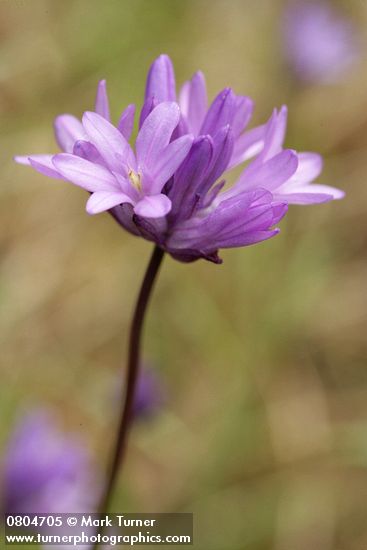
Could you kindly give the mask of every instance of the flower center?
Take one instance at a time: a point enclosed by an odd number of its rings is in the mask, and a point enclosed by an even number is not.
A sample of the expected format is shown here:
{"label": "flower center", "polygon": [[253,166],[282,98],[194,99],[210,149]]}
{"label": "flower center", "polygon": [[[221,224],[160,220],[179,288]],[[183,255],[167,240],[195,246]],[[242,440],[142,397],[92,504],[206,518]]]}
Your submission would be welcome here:
{"label": "flower center", "polygon": [[137,191],[141,192],[142,190],[141,177],[140,173],[136,173],[135,171],[131,170],[130,170],[128,174],[130,182]]}

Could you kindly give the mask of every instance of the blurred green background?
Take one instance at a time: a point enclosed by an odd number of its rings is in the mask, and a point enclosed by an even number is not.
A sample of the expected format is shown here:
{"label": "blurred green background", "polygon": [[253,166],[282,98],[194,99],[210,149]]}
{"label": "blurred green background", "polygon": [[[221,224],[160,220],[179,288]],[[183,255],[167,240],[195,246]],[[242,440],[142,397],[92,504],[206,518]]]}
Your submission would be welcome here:
{"label": "blurred green background", "polygon": [[[1,164],[0,209],[0,340],[1,370],[0,399],[0,443],[4,450],[17,418],[33,407],[44,406],[57,411],[65,431],[77,432],[89,447],[103,470],[114,438],[118,401],[115,396],[126,354],[129,319],[152,244],[123,232],[107,214],[90,217],[85,214],[86,192],[12,163],[12,155],[56,151],[51,122],[56,115],[66,111],[78,116],[93,106],[97,81],[106,77],[114,120],[129,102],[141,105],[146,72],[153,59],[163,51],[173,58],[179,85],[199,68],[206,74],[210,99],[225,85],[256,99],[255,124],[267,120],[274,106],[289,105],[289,127],[286,144],[299,150],[317,150],[325,156],[325,169],[321,181],[347,190],[346,200],[325,205],[290,208],[279,236],[258,246],[222,252],[222,267],[201,261],[186,266],[166,257],[146,324],[143,356],[155,365],[169,392],[165,409],[151,422],[135,426],[114,506],[115,511],[194,512],[197,550],[355,550],[367,547],[367,253],[367,186],[365,181],[367,133],[367,50],[361,52],[361,61],[336,84],[302,86],[291,77],[281,54],[280,17],[286,3],[276,0],[65,0],[1,0],[0,5],[0,160]],[[359,0],[337,2],[355,20],[364,43],[367,27],[367,2]]]}

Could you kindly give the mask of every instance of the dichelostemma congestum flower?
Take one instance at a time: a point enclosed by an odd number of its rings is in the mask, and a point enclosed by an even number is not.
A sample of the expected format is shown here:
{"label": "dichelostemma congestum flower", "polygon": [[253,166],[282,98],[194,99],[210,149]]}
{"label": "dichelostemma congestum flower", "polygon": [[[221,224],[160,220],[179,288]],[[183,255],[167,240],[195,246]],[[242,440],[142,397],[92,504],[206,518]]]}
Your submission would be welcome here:
{"label": "dichelostemma congestum flower", "polygon": [[2,465],[2,504],[3,512],[9,514],[27,514],[80,512],[93,511],[100,495],[101,489],[100,485],[101,479],[93,464],[84,443],[73,435],[68,435],[60,432],[53,416],[48,410],[38,409],[29,412],[19,423],[12,434],[6,451],[3,456]]}
{"label": "dichelostemma congestum flower", "polygon": [[290,69],[297,78],[304,83],[321,84],[332,84],[343,78],[347,71],[353,67],[361,56],[361,39],[357,25],[348,16],[338,9],[337,3],[330,0],[300,0],[288,4],[281,19],[284,56]]}
{"label": "dichelostemma congestum flower", "polygon": [[[83,113],[82,122],[70,114],[59,115],[55,122],[56,141],[65,153],[16,157],[17,162],[29,165],[47,176],[66,180],[92,193],[87,203],[87,213],[94,214],[108,210],[122,226],[133,234],[151,240],[178,260],[190,262],[201,257],[219,264],[218,249],[245,246],[265,240],[277,234],[280,230],[274,227],[286,213],[289,204],[312,204],[343,198],[343,192],[332,187],[311,183],[321,172],[322,158],[314,153],[297,153],[290,149],[283,149],[286,127],[287,111],[284,106],[279,112],[275,110],[266,124],[248,130],[253,108],[252,99],[235,94],[229,87],[221,91],[208,108],[205,79],[200,71],[184,84],[177,100],[173,66],[168,56],[162,54],[153,63],[148,74],[144,103],[140,115],[139,128],[134,151],[129,143],[134,121],[135,106],[131,104],[124,110],[116,127],[111,123],[105,81],[99,82],[95,111]],[[224,189],[226,172],[247,162],[233,187]]]}

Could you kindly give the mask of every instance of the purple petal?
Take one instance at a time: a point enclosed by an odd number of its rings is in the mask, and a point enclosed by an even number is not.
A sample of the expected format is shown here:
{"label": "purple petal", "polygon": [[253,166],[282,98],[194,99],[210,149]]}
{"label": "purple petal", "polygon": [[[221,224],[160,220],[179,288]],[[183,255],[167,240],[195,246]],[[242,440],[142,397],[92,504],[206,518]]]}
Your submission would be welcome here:
{"label": "purple petal", "polygon": [[167,230],[167,221],[166,217],[154,218],[146,218],[133,214],[133,221],[137,230],[139,235],[148,240],[154,242],[159,245],[163,245],[164,241],[164,237]]}
{"label": "purple petal", "polygon": [[104,162],[99,152],[95,146],[91,143],[87,141],[82,140],[78,140],[74,145],[73,150],[73,155],[83,158],[92,162],[97,163],[104,165]]}
{"label": "purple petal", "polygon": [[175,77],[172,61],[170,60],[169,56],[162,54],[153,62],[149,70],[146,84],[145,99],[154,97],[158,103],[163,102],[176,100]]}
{"label": "purple petal", "polygon": [[253,111],[254,106],[254,102],[250,98],[246,96],[236,96],[235,101],[235,106],[233,119],[232,124],[232,129],[233,133],[236,138],[242,133],[248,124],[251,118]]}
{"label": "purple petal", "polygon": [[159,218],[165,216],[170,210],[172,205],[170,199],[166,195],[162,194],[158,194],[156,195],[146,196],[136,204],[134,208],[134,212],[139,216],[150,218]]}
{"label": "purple petal", "polygon": [[222,237],[223,239],[230,235],[241,234],[245,232],[251,232],[261,230],[266,230],[272,226],[274,222],[273,221],[274,219],[273,208],[271,204],[265,204],[256,206],[249,209],[246,216],[246,220],[238,224],[237,228],[230,230],[232,231],[223,232]]}
{"label": "purple petal", "polygon": [[133,202],[129,196],[121,192],[98,191],[93,193],[90,197],[87,202],[86,209],[89,214],[93,215],[107,210],[120,204],[126,203],[133,204]]}
{"label": "purple petal", "polygon": [[136,148],[138,165],[144,169],[147,169],[153,172],[155,165],[159,160],[162,152],[169,143],[171,136],[179,121],[180,113],[178,105],[172,102],[163,102],[158,105],[150,114],[146,119],[138,135],[136,142]]}
{"label": "purple petal", "polygon": [[210,206],[217,197],[223,188],[225,184],[225,180],[222,180],[217,184],[210,190],[209,191],[204,198],[202,205],[203,208],[206,208]]}
{"label": "purple petal", "polygon": [[95,112],[106,119],[106,120],[110,121],[110,114],[109,103],[106,86],[106,80],[101,80],[98,85],[96,98],[95,105]]}
{"label": "purple petal", "polygon": [[56,170],[64,177],[71,182],[91,192],[102,191],[119,191],[120,189],[115,177],[107,169],[102,166],[76,156],[68,154],[58,154],[53,157],[53,163]]}
{"label": "purple petal", "polygon": [[235,236],[225,241],[220,244],[220,248],[229,248],[249,246],[269,239],[279,234],[280,229],[275,229],[273,230],[264,230],[254,231],[240,235]]}
{"label": "purple petal", "polygon": [[207,96],[205,78],[202,72],[198,71],[194,75],[190,81],[185,82],[181,89],[179,102],[182,115],[186,122],[188,130],[197,136],[203,123],[207,109]]}
{"label": "purple petal", "polygon": [[344,192],[338,189],[324,185],[314,184],[306,185],[294,187],[293,190],[289,189],[283,192],[283,190],[278,193],[274,193],[274,197],[280,200],[286,201],[290,204],[297,204],[302,205],[322,203],[335,199],[341,199],[345,196]]}
{"label": "purple petal", "polygon": [[33,155],[29,156],[17,156],[13,158],[18,163],[24,165],[32,166],[36,170],[42,174],[53,178],[60,179],[64,179],[60,174],[55,168],[52,161],[54,155]]}
{"label": "purple petal", "polygon": [[[215,248],[220,248],[228,246],[239,238],[243,238],[254,232],[268,230],[273,224],[273,210],[271,204],[270,203],[252,207],[247,209],[245,215],[236,217],[235,219],[231,219],[225,228],[219,229],[213,234],[211,246],[215,245]],[[213,219],[212,223],[215,224],[217,220]]]}
{"label": "purple petal", "polygon": [[314,153],[298,153],[298,167],[296,172],[289,182],[287,182],[287,185],[292,183],[296,185],[310,182],[317,178],[320,174],[322,170],[323,162],[321,155]]}
{"label": "purple petal", "polygon": [[173,204],[172,211],[170,215],[170,219],[175,219],[176,221],[185,219],[191,215],[198,200],[197,189],[204,180],[211,162],[213,151],[213,139],[209,136],[202,136],[195,140],[187,157],[174,176],[174,184],[169,194]]}
{"label": "purple petal", "polygon": [[108,211],[116,221],[116,222],[128,231],[134,235],[138,236],[141,234],[133,221],[134,212],[132,204],[124,203],[113,208]]}
{"label": "purple petal", "polygon": [[[30,155],[22,156],[16,155],[18,156],[14,156],[13,159],[16,163],[27,166],[31,166],[30,161]],[[43,157],[49,157],[51,160],[54,155],[39,155]],[[33,155],[34,157],[37,155]]]}
{"label": "purple petal", "polygon": [[[324,193],[330,195],[331,195],[334,200],[339,200],[344,198],[345,196],[345,192],[337,188],[326,185],[318,184],[313,184],[307,187],[313,192],[318,193]],[[299,191],[300,189],[301,188],[296,189]]]}
{"label": "purple petal", "polygon": [[233,153],[229,164],[228,169],[235,167],[258,154],[264,148],[265,125],[263,125],[252,129],[246,132],[235,140]]}
{"label": "purple petal", "polygon": [[134,123],[135,109],[135,105],[130,103],[123,112],[121,116],[117,127],[119,131],[120,131],[127,141],[130,139],[133,128]]}
{"label": "purple petal", "polygon": [[146,99],[141,110],[140,116],[139,119],[139,129],[140,129],[145,121],[145,120],[153,110],[158,104],[158,101],[153,97],[151,97]]}
{"label": "purple petal", "polygon": [[130,146],[119,130],[98,114],[91,112],[86,112],[83,116],[83,125],[89,137],[89,141],[93,143],[110,169],[119,172],[126,166],[136,170],[135,156]]}
{"label": "purple petal", "polygon": [[58,144],[63,151],[67,153],[72,153],[75,141],[80,140],[86,139],[86,134],[82,124],[77,118],[72,115],[68,114],[63,114],[56,117],[54,124],[54,128],[56,140]]}
{"label": "purple petal", "polygon": [[260,165],[255,161],[246,168],[233,188],[233,190],[238,187],[248,189],[256,187],[261,187],[270,190],[276,189],[291,177],[296,172],[298,164],[298,159],[296,154],[291,150],[285,150]]}
{"label": "purple petal", "polygon": [[285,137],[287,122],[287,117],[288,111],[286,106],[282,106],[279,113],[275,109],[272,115],[266,126],[265,135],[265,141],[264,148],[261,154],[261,157],[263,161],[272,157],[279,153],[282,149]]}
{"label": "purple petal", "polygon": [[235,109],[235,96],[233,92],[229,87],[220,92],[214,100],[208,111],[203,124],[200,130],[200,134],[203,135],[208,134],[213,136],[222,128],[227,125],[231,125]]}
{"label": "purple petal", "polygon": [[188,127],[185,121],[181,115],[179,122],[172,135],[171,140],[172,141],[184,135],[188,134],[193,135],[193,133],[189,131]]}
{"label": "purple petal", "polygon": [[193,137],[189,135],[186,135],[168,144],[168,145],[162,152],[160,157],[155,165],[153,173],[151,174],[152,182],[149,186],[149,192],[154,194],[160,192],[168,180],[180,166],[189,152],[193,141]]}
{"label": "purple petal", "polygon": [[229,161],[232,155],[234,142],[231,127],[228,125],[218,132],[213,139],[213,152],[210,166],[207,172],[205,179],[197,188],[197,193],[204,197],[206,193],[210,188],[223,173],[228,166]]}
{"label": "purple petal", "polygon": [[288,210],[288,205],[286,202],[274,203],[273,201],[272,205],[273,213],[273,217],[272,226],[278,224],[280,220],[284,217]]}

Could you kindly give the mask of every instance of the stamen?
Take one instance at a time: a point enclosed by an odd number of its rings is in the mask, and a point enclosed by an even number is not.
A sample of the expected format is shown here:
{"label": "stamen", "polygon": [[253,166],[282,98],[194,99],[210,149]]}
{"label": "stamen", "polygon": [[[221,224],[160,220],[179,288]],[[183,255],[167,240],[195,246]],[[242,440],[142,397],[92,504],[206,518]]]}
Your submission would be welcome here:
{"label": "stamen", "polygon": [[140,193],[142,190],[141,179],[141,175],[132,170],[130,170],[128,174],[131,183]]}

